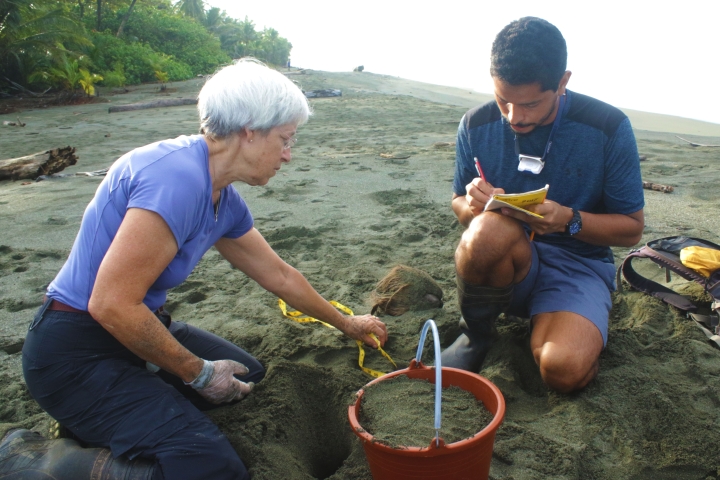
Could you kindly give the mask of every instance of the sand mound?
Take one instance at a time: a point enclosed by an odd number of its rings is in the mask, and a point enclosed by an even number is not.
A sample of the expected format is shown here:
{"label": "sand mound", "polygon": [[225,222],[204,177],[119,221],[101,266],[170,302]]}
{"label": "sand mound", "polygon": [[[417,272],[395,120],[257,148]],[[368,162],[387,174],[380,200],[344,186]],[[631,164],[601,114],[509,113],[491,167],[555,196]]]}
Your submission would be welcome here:
{"label": "sand mound", "polygon": [[379,281],[371,295],[370,299],[372,304],[371,313],[386,314],[394,316],[402,315],[408,311],[426,310],[432,308],[442,307],[443,292],[439,285],[433,280],[431,276],[421,270],[403,265],[399,265],[392,268],[388,274]]}

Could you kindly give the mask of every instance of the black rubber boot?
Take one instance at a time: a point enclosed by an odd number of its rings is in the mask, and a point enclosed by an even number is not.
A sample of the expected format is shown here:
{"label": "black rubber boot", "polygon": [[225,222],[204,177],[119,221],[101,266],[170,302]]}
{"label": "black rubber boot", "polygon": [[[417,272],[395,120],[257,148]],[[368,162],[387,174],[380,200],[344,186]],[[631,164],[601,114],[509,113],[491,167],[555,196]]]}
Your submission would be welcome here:
{"label": "black rubber boot", "polygon": [[500,288],[467,284],[458,275],[457,279],[458,291],[458,299],[462,316],[459,323],[462,333],[451,346],[442,352],[441,357],[442,367],[452,367],[477,373],[480,369],[484,360],[496,337],[495,322],[498,316],[508,308],[512,299],[514,285]]}
{"label": "black rubber boot", "polygon": [[155,462],[145,459],[138,458],[131,460],[124,458],[114,458],[108,448],[81,448],[76,441],[67,438],[52,440],[47,440],[39,434],[25,429],[9,430],[0,443],[0,477],[4,480],[121,480],[161,480],[162,476]]}

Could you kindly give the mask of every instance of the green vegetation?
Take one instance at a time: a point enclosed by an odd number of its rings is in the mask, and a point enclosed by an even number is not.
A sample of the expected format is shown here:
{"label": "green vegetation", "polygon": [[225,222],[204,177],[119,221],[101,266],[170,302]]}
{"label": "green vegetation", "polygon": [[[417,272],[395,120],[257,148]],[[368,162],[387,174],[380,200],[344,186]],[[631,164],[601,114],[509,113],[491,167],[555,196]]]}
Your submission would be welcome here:
{"label": "green vegetation", "polygon": [[60,85],[66,90],[72,93],[76,90],[80,88],[89,96],[94,95],[95,91],[94,85],[98,82],[104,79],[100,76],[90,72],[86,69],[81,67],[78,62],[84,58],[70,60],[65,54],[61,54],[56,62],[56,66],[52,67],[48,69],[35,72],[30,76],[31,81],[37,81],[52,85]]}
{"label": "green vegetation", "polygon": [[94,95],[96,84],[108,87],[118,87],[146,82],[159,82],[163,89],[167,83],[210,73],[233,59],[251,55],[273,65],[285,65],[293,45],[273,29],[256,30],[253,22],[246,17],[242,20],[232,18],[215,6],[210,8],[201,0],[90,0],[0,0],[0,93],[7,95],[21,92],[25,89],[35,91],[52,89]]}

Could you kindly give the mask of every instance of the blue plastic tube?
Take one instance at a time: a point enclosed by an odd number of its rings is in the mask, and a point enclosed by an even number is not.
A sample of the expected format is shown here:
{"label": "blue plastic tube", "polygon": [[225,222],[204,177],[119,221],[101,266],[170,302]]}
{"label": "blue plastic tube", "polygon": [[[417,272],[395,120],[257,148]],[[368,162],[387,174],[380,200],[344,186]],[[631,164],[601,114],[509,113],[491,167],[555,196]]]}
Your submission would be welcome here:
{"label": "blue plastic tube", "polygon": [[416,355],[416,360],[419,364],[421,360],[423,349],[428,329],[432,328],[435,352],[435,417],[434,426],[436,434],[436,445],[439,445],[439,433],[441,426],[442,373],[441,358],[441,353],[439,337],[437,327],[433,319],[428,319],[424,325],[421,334]]}

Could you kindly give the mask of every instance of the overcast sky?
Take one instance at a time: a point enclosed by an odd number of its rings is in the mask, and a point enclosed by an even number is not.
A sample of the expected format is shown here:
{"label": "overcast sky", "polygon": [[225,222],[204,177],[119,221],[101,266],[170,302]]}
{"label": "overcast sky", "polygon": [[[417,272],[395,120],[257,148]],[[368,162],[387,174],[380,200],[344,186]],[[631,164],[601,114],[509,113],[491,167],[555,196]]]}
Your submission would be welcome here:
{"label": "overcast sky", "polygon": [[361,64],[369,72],[493,93],[488,71],[490,48],[495,35],[509,22],[523,16],[539,16],[560,28],[568,44],[568,69],[573,72],[568,88],[594,97],[620,107],[679,116],[720,123],[720,0],[651,1],[647,0],[564,1],[546,0],[499,2],[446,0],[442,1],[366,0],[355,2],[320,0],[289,1],[283,0],[264,1],[210,0],[206,4],[226,10],[231,17],[254,20],[257,29],[272,27],[293,44],[291,59],[293,66],[328,71],[349,71]]}

